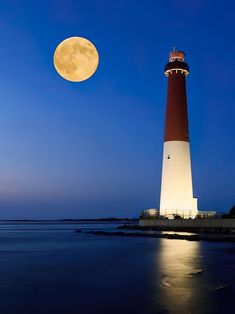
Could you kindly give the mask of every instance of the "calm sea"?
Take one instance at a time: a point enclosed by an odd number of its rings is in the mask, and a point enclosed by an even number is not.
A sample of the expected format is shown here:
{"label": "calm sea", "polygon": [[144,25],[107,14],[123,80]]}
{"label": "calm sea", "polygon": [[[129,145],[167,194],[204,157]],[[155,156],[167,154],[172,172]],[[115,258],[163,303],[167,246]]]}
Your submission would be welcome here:
{"label": "calm sea", "polygon": [[224,243],[192,242],[181,240],[106,237],[75,233],[75,229],[91,230],[95,229],[112,230],[116,228],[116,224],[83,224],[49,223],[18,223],[0,222],[0,314],[110,314],[187,313],[234,313],[235,305],[235,245]]}

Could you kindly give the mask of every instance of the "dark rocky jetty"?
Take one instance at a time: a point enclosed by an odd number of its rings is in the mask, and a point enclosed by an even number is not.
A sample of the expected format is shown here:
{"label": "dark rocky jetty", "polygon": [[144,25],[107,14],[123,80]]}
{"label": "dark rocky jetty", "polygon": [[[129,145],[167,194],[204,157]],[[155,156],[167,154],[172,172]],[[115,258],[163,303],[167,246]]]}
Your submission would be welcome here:
{"label": "dark rocky jetty", "polygon": [[[107,231],[101,231],[93,230],[91,231],[83,232],[83,233],[97,236],[128,237],[154,238],[175,239],[181,240],[196,241],[222,242],[234,242],[235,244],[235,234],[209,234],[205,233],[195,234],[181,234],[173,233],[175,234],[165,233],[160,233],[138,232],[133,232],[115,231],[111,232]],[[82,231],[75,231],[80,233]]]}

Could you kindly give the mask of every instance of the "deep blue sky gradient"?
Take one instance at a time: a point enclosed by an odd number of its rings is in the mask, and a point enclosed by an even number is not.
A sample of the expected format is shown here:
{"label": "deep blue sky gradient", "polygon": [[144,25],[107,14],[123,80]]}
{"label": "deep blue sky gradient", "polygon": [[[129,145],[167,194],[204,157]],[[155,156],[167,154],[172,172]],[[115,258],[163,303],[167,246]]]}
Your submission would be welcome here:
{"label": "deep blue sky gradient", "polygon": [[[112,1],[108,0],[78,1],[65,0],[19,1],[5,1],[0,1],[0,27],[1,33],[0,70],[0,218],[50,218],[120,216],[137,216],[142,209],[159,205],[166,90],[166,79],[163,74],[163,68],[168,58],[168,54],[173,46],[186,52],[191,72],[187,82],[194,193],[199,201],[199,208],[203,210],[228,210],[234,203],[234,158],[234,118],[235,114],[234,97],[234,57],[235,53],[234,32],[234,17],[235,5],[233,1],[202,0],[154,0],[146,1],[126,0]],[[100,61],[98,70],[92,78],[82,83],[73,83],[63,80],[55,71],[52,63],[54,50],[59,42],[70,36],[86,37],[94,43],[99,51]]]}

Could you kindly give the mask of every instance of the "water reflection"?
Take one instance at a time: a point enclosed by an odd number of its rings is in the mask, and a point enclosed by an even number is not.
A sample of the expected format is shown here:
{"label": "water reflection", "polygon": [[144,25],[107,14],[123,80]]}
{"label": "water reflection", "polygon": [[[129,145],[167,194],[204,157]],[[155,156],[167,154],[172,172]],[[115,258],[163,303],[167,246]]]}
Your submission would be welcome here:
{"label": "water reflection", "polygon": [[[158,264],[159,266],[158,273],[160,277],[158,283],[158,287],[160,291],[160,301],[164,309],[172,313],[198,313],[194,306],[198,303],[201,296],[200,289],[200,278],[202,275],[203,270],[201,269],[200,256],[200,243],[195,241],[170,240],[161,238],[160,249],[158,256]],[[159,297],[158,302],[159,304]]]}

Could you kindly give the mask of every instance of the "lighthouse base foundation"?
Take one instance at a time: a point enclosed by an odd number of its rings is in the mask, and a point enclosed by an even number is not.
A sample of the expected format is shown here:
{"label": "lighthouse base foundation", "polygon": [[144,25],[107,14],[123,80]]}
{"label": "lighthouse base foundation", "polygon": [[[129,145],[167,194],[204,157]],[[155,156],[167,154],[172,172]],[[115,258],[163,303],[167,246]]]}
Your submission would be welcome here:
{"label": "lighthouse base foundation", "polygon": [[138,222],[140,227],[157,229],[162,230],[187,231],[192,232],[190,231],[209,232],[213,232],[227,230],[235,230],[235,219],[193,219],[195,220],[189,219],[186,220],[182,219],[177,219],[173,220],[165,219],[142,219]]}

